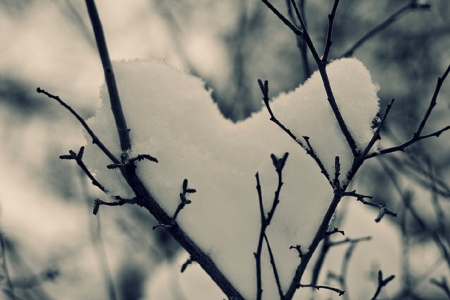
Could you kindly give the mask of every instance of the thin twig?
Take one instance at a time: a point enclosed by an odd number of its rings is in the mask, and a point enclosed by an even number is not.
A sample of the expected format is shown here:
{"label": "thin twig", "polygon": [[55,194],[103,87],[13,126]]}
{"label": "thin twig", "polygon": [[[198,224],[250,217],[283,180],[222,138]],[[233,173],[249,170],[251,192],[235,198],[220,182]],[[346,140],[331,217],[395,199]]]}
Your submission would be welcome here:
{"label": "thin twig", "polygon": [[[299,49],[300,55],[302,62],[303,71],[304,77],[305,80],[311,76],[311,70],[309,65],[308,56],[307,46],[304,40],[298,35],[296,35],[297,48]],[[292,23],[298,28],[299,27],[296,21],[294,16],[292,7],[291,2],[290,0],[286,0],[286,5],[288,10],[288,14]],[[305,5],[306,1],[304,0],[300,0],[298,5],[302,15],[305,15]],[[305,17],[304,18],[305,23],[307,23]]]}
{"label": "thin twig", "polygon": [[187,194],[192,193],[196,193],[196,190],[191,188],[188,188],[188,180],[186,179],[184,179],[182,189],[182,193],[180,193],[180,202],[172,218],[172,223],[174,223],[180,211],[187,205],[191,203],[191,200],[187,199]]}
{"label": "thin twig", "polygon": [[302,31],[293,24],[280,13],[268,0],[262,0],[262,1],[278,18],[287,26],[297,35],[302,37],[303,34]]}
{"label": "thin twig", "polygon": [[340,173],[340,161],[339,156],[336,156],[335,159],[335,174],[333,182],[333,187],[335,191],[339,191],[340,189],[340,183],[339,179]]}
{"label": "thin twig", "polygon": [[94,0],[86,0],[86,4],[94,33],[104,72],[106,82],[110,98],[111,106],[119,136],[122,153],[122,161],[126,161],[127,157],[127,151],[131,149],[131,143],[129,135],[129,130],[126,124],[125,116],[124,116],[117,87],[113,68],[110,60],[106,42],[102,26]]}
{"label": "thin twig", "polygon": [[265,233],[264,236],[270,259],[270,261],[274,275],[280,299],[283,299],[283,293],[277,269],[276,264],[271,247],[269,243],[269,241]]}
{"label": "thin twig", "polygon": [[326,236],[326,230],[342,197],[339,193],[335,193],[329,207],[311,243],[308,248],[308,253],[301,253],[301,259],[300,263],[297,267],[295,274],[291,281],[288,291],[284,295],[285,299],[291,299],[294,295],[296,290],[300,287],[299,284],[312,256],[319,244]]}
{"label": "thin twig", "polygon": [[332,43],[332,34],[333,30],[334,20],[339,2],[339,0],[335,0],[333,6],[332,11],[328,16],[329,23],[328,24],[327,38],[326,41],[324,53],[322,59],[323,62],[328,62],[328,57],[329,53]]}
{"label": "thin twig", "polygon": [[434,92],[427,110],[417,130],[414,135],[420,136],[425,125],[431,113],[437,102],[437,98],[438,96],[443,83],[448,75],[450,71],[450,65],[449,65],[442,76],[438,78],[436,86]]}
{"label": "thin twig", "polygon": [[364,200],[365,198],[372,199],[372,196],[368,196],[360,194],[357,194],[355,190],[351,192],[346,192],[342,193],[342,196],[347,196],[356,197],[358,202],[359,201],[363,203],[363,204],[378,208],[379,210],[378,216],[375,218],[375,222],[380,222],[383,217],[387,214],[392,216],[396,218],[397,214],[388,208],[386,207],[384,203],[374,203]]}
{"label": "thin twig", "polygon": [[363,241],[367,241],[371,240],[371,236],[365,236],[367,237],[363,237],[354,239],[347,238],[343,240],[334,242],[330,242],[329,245],[331,247],[337,246],[348,243],[355,244]]}
{"label": "thin twig", "polygon": [[381,129],[384,124],[392,106],[395,100],[396,99],[392,99],[388,105],[387,105],[385,113],[379,124],[375,130],[375,131],[371,139],[366,147],[362,153],[361,158],[363,160],[367,159],[367,155],[370,150],[373,146],[377,140],[381,139],[380,132]]}
{"label": "thin twig", "polygon": [[303,37],[310,50],[317,65],[322,79],[327,96],[327,99],[332,109],[341,130],[346,139],[347,143],[351,150],[354,157],[358,157],[360,154],[357,148],[355,141],[350,133],[348,128],[343,118],[335,99],[328,76],[326,70],[327,62],[322,60],[319,56],[317,52],[309,34],[302,16],[294,0],[291,0],[298,18],[302,26],[303,33]]}
{"label": "thin twig", "polygon": [[[116,289],[114,283],[113,277],[111,274],[111,270],[108,263],[107,256],[101,230],[101,224],[100,215],[96,218],[88,217],[89,223],[91,241],[98,259],[98,263],[103,276],[105,286],[108,292],[109,298],[111,300],[117,299],[116,294]],[[81,188],[82,198],[86,199],[91,198],[86,187],[85,181],[81,179]],[[79,170],[79,177],[84,179],[82,170]]]}
{"label": "thin twig", "polygon": [[406,148],[415,143],[423,139],[434,137],[438,137],[444,132],[450,129],[450,125],[432,133],[425,135],[421,135],[423,130],[430,115],[437,102],[437,98],[439,94],[441,87],[444,82],[450,71],[450,64],[441,77],[438,77],[437,83],[428,107],[420,124],[410,140],[398,146],[393,147],[381,150],[380,151],[366,156],[366,159],[382,155],[399,151],[403,152]]}
{"label": "thin twig", "polygon": [[138,202],[136,198],[128,199],[124,199],[117,196],[115,198],[119,201],[113,202],[107,202],[97,198],[94,201],[93,215],[97,215],[99,208],[101,205],[112,206],[122,206],[126,204],[138,204]]}
{"label": "thin twig", "polygon": [[90,128],[84,120],[84,119],[79,116],[79,114],[68,105],[58,96],[53,95],[38,87],[37,89],[37,93],[41,93],[46,95],[46,96],[55,100],[58,102],[72,114],[78,120],[88,133],[91,137],[93,139],[92,143],[97,145],[110,160],[114,163],[120,163],[119,161],[99,139]]}
{"label": "thin twig", "polygon": [[343,295],[346,292],[340,289],[328,286],[318,285],[306,284],[299,284],[298,286],[299,288],[304,287],[309,287],[314,288],[318,290],[321,289],[327,289],[335,292],[338,293],[339,296]]}
{"label": "thin twig", "polygon": [[448,298],[450,298],[450,288],[447,281],[446,277],[442,277],[440,282],[437,279],[433,278],[430,279],[430,283],[437,286],[438,287],[444,291]]}
{"label": "thin twig", "polygon": [[262,299],[262,281],[261,258],[263,240],[265,239],[267,245],[276,283],[281,297],[283,296],[274,258],[270,246],[268,239],[265,232],[273,217],[277,206],[280,201],[279,196],[283,185],[282,176],[282,171],[286,163],[289,153],[286,152],[282,158],[278,158],[273,154],[271,154],[271,159],[278,175],[278,184],[277,189],[275,192],[274,199],[271,208],[266,218],[265,211],[263,203],[261,186],[260,184],[259,173],[255,173],[256,183],[256,187],[258,195],[258,201],[259,205],[261,222],[260,233],[256,252],[254,252],[256,263],[257,289],[256,294],[258,299]]}
{"label": "thin twig", "polygon": [[396,21],[400,19],[400,17],[404,15],[408,12],[414,9],[418,8],[422,9],[431,7],[428,5],[417,5],[417,0],[411,0],[411,1],[385,20],[385,21],[368,32],[362,37],[348,50],[339,57],[349,57],[353,55],[354,51],[364,44],[368,40]]}
{"label": "thin twig", "polygon": [[263,204],[262,197],[261,187],[258,173],[255,174],[257,184],[256,187],[258,193],[259,209],[260,207],[261,224],[260,233],[258,241],[257,250],[254,254],[256,262],[256,278],[257,282],[256,297],[257,300],[262,300],[262,282],[261,259],[261,255],[263,240],[264,233],[267,226],[264,210]]}
{"label": "thin twig", "polygon": [[91,181],[92,184],[97,187],[106,194],[110,193],[108,191],[92,174],[82,160],[84,152],[84,146],[82,146],[77,154],[74,151],[70,150],[68,155],[62,155],[58,158],[67,160],[71,159],[75,160],[78,165]]}
{"label": "thin twig", "polygon": [[270,120],[280,127],[283,131],[287,134],[299,145],[313,158],[321,170],[321,172],[327,179],[331,186],[333,186],[333,184],[326,169],[309,142],[309,137],[303,135],[306,145],[298,138],[285,126],[276,118],[270,106],[270,98],[268,97],[269,89],[268,81],[266,79],[263,84],[262,79],[258,79],[258,83],[262,92],[263,96],[263,100],[268,112],[270,116]]}
{"label": "thin twig", "polygon": [[0,261],[1,259],[0,265],[3,270],[2,274],[3,273],[0,277],[0,281],[5,281],[5,285],[2,284],[2,287],[3,293],[7,295],[9,300],[10,299],[15,300],[17,299],[15,294],[14,287],[11,281],[10,275],[8,269],[6,255],[6,246],[4,240],[4,233],[0,231]]}
{"label": "thin twig", "polygon": [[395,275],[392,275],[388,277],[385,279],[383,279],[382,271],[380,269],[378,272],[378,285],[374,295],[371,299],[371,300],[375,300],[381,291],[381,289],[385,286],[391,281],[395,278]]}
{"label": "thin twig", "polygon": [[367,159],[399,151],[404,152],[406,148],[419,141],[425,139],[432,137],[438,137],[444,132],[450,129],[450,125],[439,130],[429,134],[422,136],[413,135],[411,139],[404,143],[400,145],[385,149],[378,151],[380,152],[375,152],[366,156]]}

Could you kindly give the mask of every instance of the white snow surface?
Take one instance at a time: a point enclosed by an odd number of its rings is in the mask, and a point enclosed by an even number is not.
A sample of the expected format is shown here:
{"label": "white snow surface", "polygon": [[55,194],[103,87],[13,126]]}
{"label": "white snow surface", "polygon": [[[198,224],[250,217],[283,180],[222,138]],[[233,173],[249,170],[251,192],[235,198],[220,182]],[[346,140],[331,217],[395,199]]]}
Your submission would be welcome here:
{"label": "white snow surface", "polygon": [[[246,299],[254,299],[256,291],[256,270],[254,254],[256,250],[260,227],[260,218],[255,173],[259,172],[265,211],[270,210],[277,185],[277,176],[270,157],[271,152],[280,158],[286,151],[290,154],[283,172],[283,185],[279,204],[267,233],[275,258],[282,287],[286,292],[299,261],[298,252],[288,249],[292,245],[302,245],[305,251],[312,240],[332,198],[332,189],[318,167],[302,148],[270,120],[268,112],[264,109],[242,122],[234,123],[224,118],[200,79],[175,69],[160,61],[152,60],[114,62],[116,79],[133,145],[131,156],[139,154],[150,154],[158,159],[159,163],[144,161],[138,163],[138,174],[162,207],[171,215],[178,207],[183,179],[189,179],[189,187],[198,190],[187,197],[193,201],[181,211],[177,219],[179,225],[213,260]],[[272,108],[276,116],[299,137],[307,135],[330,174],[334,174],[334,156],[340,155],[343,175],[352,162],[351,153],[329,107],[320,77],[317,72],[302,86],[273,100]],[[352,58],[332,62],[327,68],[334,93],[344,118],[359,147],[363,149],[373,135],[370,125],[378,109],[377,87],[371,81],[369,72],[359,60]],[[134,196],[117,170],[107,170],[106,165],[111,163],[88,138],[84,159],[97,178],[112,194],[127,197]],[[106,88],[101,90],[102,106],[88,123],[100,139],[118,157],[120,157],[120,147]],[[262,247],[263,299],[279,299],[266,248]]]}

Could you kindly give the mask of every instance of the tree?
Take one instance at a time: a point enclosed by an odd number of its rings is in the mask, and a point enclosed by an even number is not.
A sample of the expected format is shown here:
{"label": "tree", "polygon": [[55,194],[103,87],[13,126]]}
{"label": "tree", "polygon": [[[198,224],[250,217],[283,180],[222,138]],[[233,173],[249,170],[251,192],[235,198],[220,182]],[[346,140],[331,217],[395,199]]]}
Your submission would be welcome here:
{"label": "tree", "polygon": [[[269,100],[268,83],[259,82],[264,98],[264,102],[269,112],[271,119],[304,148],[315,160],[328,181],[333,188],[333,200],[307,252],[302,251],[300,246],[293,245],[293,249],[298,251],[301,259],[295,278],[285,296],[289,299],[299,286],[301,277],[316,247],[328,234],[341,232],[336,228],[330,232],[327,227],[336,208],[342,197],[347,196],[352,196],[363,202],[380,208],[380,218],[386,213],[395,214],[384,206],[367,201],[370,197],[358,193],[346,191],[347,185],[351,180],[365,160],[378,154],[386,154],[401,150],[422,139],[438,135],[449,128],[447,127],[425,135],[421,135],[436,100],[441,85],[448,73],[448,69],[439,81],[428,109],[412,139],[405,143],[378,152],[369,152],[379,136],[379,131],[384,123],[392,103],[388,106],[381,120],[372,126],[375,127],[373,137],[370,138],[366,147],[358,148],[350,130],[341,114],[341,110],[334,99],[333,89],[327,84],[328,78],[326,66],[328,62],[327,55],[331,45],[331,30],[338,2],[336,1],[329,18],[330,22],[328,38],[323,57],[315,53],[314,46],[304,25],[302,31],[285,18],[272,6],[267,1],[266,3],[294,32],[304,39],[312,51],[325,87],[329,101],[354,158],[349,172],[342,172],[347,177],[341,182],[341,171],[342,157],[336,157],[332,170],[322,162],[323,158],[317,154],[319,150],[315,145],[315,141],[310,143],[309,137],[303,136],[303,141],[284,126],[283,122],[278,121],[277,116],[273,114]],[[218,274],[214,267],[192,241],[185,237],[183,232],[175,222],[182,208],[191,201],[186,197],[195,191],[190,185],[186,178],[181,185],[180,203],[172,216],[160,209],[158,204],[145,189],[135,172],[134,163],[141,160],[157,161],[152,155],[148,154],[129,156],[128,150],[131,145],[127,137],[128,128],[120,116],[121,110],[117,103],[111,105],[117,115],[116,120],[122,147],[119,157],[97,140],[96,136],[90,133],[95,142],[112,161],[110,168],[119,170],[136,194],[137,198],[117,198],[117,202],[96,201],[94,211],[101,205],[121,205],[127,203],[135,203],[143,206],[153,213],[163,227],[173,234],[176,238],[190,253],[193,259],[202,265],[229,297],[238,295],[233,286]],[[279,182],[272,208],[267,217],[262,213],[262,223],[259,238],[259,245],[255,255],[258,263],[261,246],[264,240],[266,244],[269,257],[272,257],[270,243],[265,234],[265,227],[271,220],[278,202],[278,196],[281,190],[282,182],[281,175],[288,156],[280,156],[272,155],[272,161],[279,178]],[[113,74],[104,50],[101,50],[102,42],[98,42],[110,93],[112,99],[119,95],[114,90],[114,82],[108,79]],[[61,157],[67,159],[75,159],[84,169],[86,173],[91,174],[84,166],[82,158],[84,151],[82,147],[78,153],[73,152]],[[260,281],[262,274],[257,272],[257,294],[260,295],[261,285]],[[380,287],[388,282],[391,278],[383,279],[380,271],[379,279]],[[262,199],[261,186],[257,175],[257,189],[259,198]],[[293,8],[299,19],[299,23],[303,22],[300,12],[293,4]],[[425,8],[412,1],[408,8]],[[62,101],[57,97],[38,88],[38,92],[45,93],[56,100]],[[101,40],[98,35],[98,25],[94,25],[94,30],[97,34],[97,41]],[[94,184],[104,189],[102,185],[92,177]],[[260,200],[261,212],[264,202]],[[87,129],[86,123],[79,118]],[[279,290],[283,290],[278,283]]]}

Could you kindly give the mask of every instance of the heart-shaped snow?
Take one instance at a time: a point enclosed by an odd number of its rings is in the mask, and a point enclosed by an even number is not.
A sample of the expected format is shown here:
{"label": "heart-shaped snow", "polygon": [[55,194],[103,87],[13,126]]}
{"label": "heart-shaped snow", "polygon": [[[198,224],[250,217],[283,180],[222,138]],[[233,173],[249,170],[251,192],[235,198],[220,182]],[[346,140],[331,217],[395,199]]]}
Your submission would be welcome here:
{"label": "heart-shaped snow", "polygon": [[[118,87],[133,146],[131,156],[146,153],[158,158],[159,163],[142,162],[138,164],[138,174],[163,208],[171,216],[179,204],[183,180],[188,179],[190,188],[195,188],[197,193],[188,195],[192,203],[184,208],[177,217],[178,224],[210,257],[246,299],[254,299],[256,290],[256,270],[254,254],[257,248],[260,226],[260,216],[256,186],[255,173],[259,171],[265,210],[270,210],[278,180],[270,155],[281,157],[286,151],[290,154],[283,172],[283,185],[279,204],[267,233],[274,254],[282,288],[287,290],[299,261],[298,252],[288,249],[292,245],[302,245],[306,252],[332,198],[332,189],[316,164],[294,141],[270,120],[268,112],[264,110],[237,124],[223,118],[200,79],[179,71],[159,61],[135,61],[114,63]],[[334,157],[339,154],[341,162],[341,174],[345,174],[351,164],[352,156],[328,103],[320,77],[317,71],[306,83],[290,93],[279,96],[271,105],[275,114],[297,137],[309,136],[314,149],[330,174],[334,173]],[[332,62],[327,69],[336,100],[346,123],[360,148],[364,148],[372,136],[371,123],[378,110],[377,88],[371,81],[370,74],[359,60],[352,58]],[[113,194],[128,197],[134,196],[121,177],[119,171],[105,169],[110,162],[92,143],[86,143],[85,162],[95,173],[97,177]],[[102,92],[103,105],[88,123],[105,145],[119,158],[121,151],[105,87]],[[277,299],[278,294],[266,248],[263,249],[262,264],[264,299]]]}

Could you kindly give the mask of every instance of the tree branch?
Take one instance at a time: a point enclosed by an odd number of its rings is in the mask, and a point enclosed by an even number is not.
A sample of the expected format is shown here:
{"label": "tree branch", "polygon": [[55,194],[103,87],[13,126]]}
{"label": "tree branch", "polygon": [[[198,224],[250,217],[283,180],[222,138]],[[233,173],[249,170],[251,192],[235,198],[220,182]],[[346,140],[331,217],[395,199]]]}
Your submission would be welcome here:
{"label": "tree branch", "polygon": [[41,93],[46,95],[46,96],[55,100],[58,102],[72,114],[78,120],[88,133],[91,137],[93,139],[92,143],[97,145],[108,158],[114,163],[115,163],[119,164],[120,162],[99,139],[90,128],[84,120],[84,119],[80,117],[78,113],[75,111],[68,105],[58,96],[53,95],[38,87],[37,89],[37,93]]}
{"label": "tree branch", "polygon": [[383,279],[382,271],[380,269],[378,272],[378,285],[374,295],[371,299],[372,300],[376,300],[377,297],[381,291],[381,289],[385,286],[396,277],[394,276],[396,275],[392,275],[388,277],[385,279]]}
{"label": "tree branch", "polygon": [[328,62],[328,57],[329,53],[332,43],[332,34],[334,22],[334,20],[339,2],[339,0],[335,0],[333,6],[332,11],[328,16],[329,23],[328,24],[327,38],[326,41],[324,53],[322,59],[323,62]]}
{"label": "tree branch", "polygon": [[351,150],[354,157],[358,157],[359,153],[357,149],[356,144],[347,127],[337,104],[329,81],[328,75],[326,71],[327,62],[322,60],[319,56],[317,52],[309,34],[302,16],[294,0],[291,0],[298,18],[302,26],[303,34],[303,38],[308,46],[318,67],[324,86],[327,95],[327,99],[332,109],[341,130],[346,139],[347,143]]}
{"label": "tree branch", "polygon": [[363,203],[363,204],[378,208],[379,209],[379,213],[377,217],[375,218],[375,222],[380,222],[383,217],[387,214],[392,216],[396,218],[397,214],[388,208],[386,207],[384,203],[374,203],[364,200],[365,198],[372,199],[372,196],[368,196],[359,194],[357,194],[355,190],[351,192],[346,192],[342,193],[342,196],[349,196],[356,197],[358,202],[359,201]]}
{"label": "tree branch", "polygon": [[343,295],[346,292],[337,288],[326,286],[320,285],[306,284],[308,285],[303,284],[299,284],[298,287],[309,287],[314,288],[318,290],[322,288],[323,289],[327,289],[335,292],[338,293],[339,296]]}
{"label": "tree branch", "polygon": [[385,21],[368,32],[362,37],[348,50],[339,57],[348,57],[352,56],[354,52],[368,40],[399,19],[408,12],[414,9],[429,9],[430,5],[426,4],[422,5],[418,5],[416,0],[411,0],[411,1],[385,20]]}
{"label": "tree branch", "polygon": [[261,260],[261,256],[263,240],[265,240],[267,245],[276,283],[281,297],[283,296],[274,258],[270,246],[268,239],[265,232],[270,223],[279,202],[279,197],[283,183],[282,178],[282,172],[289,154],[286,152],[280,160],[273,154],[271,154],[271,159],[278,175],[278,184],[277,189],[275,192],[273,203],[271,208],[266,217],[263,203],[261,186],[260,184],[259,173],[255,173],[256,181],[256,187],[258,194],[258,199],[261,221],[260,233],[256,252],[254,254],[256,261],[257,289],[256,294],[258,300],[262,299],[262,281]]}
{"label": "tree branch", "polygon": [[125,116],[124,116],[117,87],[113,68],[110,59],[102,26],[94,0],[86,0],[86,4],[94,33],[104,72],[106,82],[110,98],[111,106],[119,136],[122,153],[122,160],[123,162],[127,160],[127,151],[131,149],[131,143],[129,135],[129,130],[126,124]]}
{"label": "tree branch", "polygon": [[373,153],[365,157],[368,158],[366,159],[382,155],[399,151],[403,152],[406,148],[415,143],[423,139],[434,137],[438,137],[444,132],[450,129],[450,125],[432,133],[425,135],[421,135],[423,130],[430,115],[437,102],[437,98],[439,94],[441,87],[444,82],[450,71],[450,64],[441,77],[438,77],[437,83],[432,97],[430,103],[418,128],[411,138],[411,139],[401,145],[381,150],[377,153]]}
{"label": "tree branch", "polygon": [[332,187],[333,184],[326,169],[312,147],[309,141],[309,137],[303,135],[306,145],[298,138],[285,126],[275,117],[269,103],[270,99],[268,96],[269,90],[268,82],[266,79],[263,84],[262,80],[258,79],[258,83],[263,94],[263,100],[268,112],[270,116],[270,120],[280,127],[287,134],[298,144],[313,158],[321,170],[321,173],[326,177]]}

